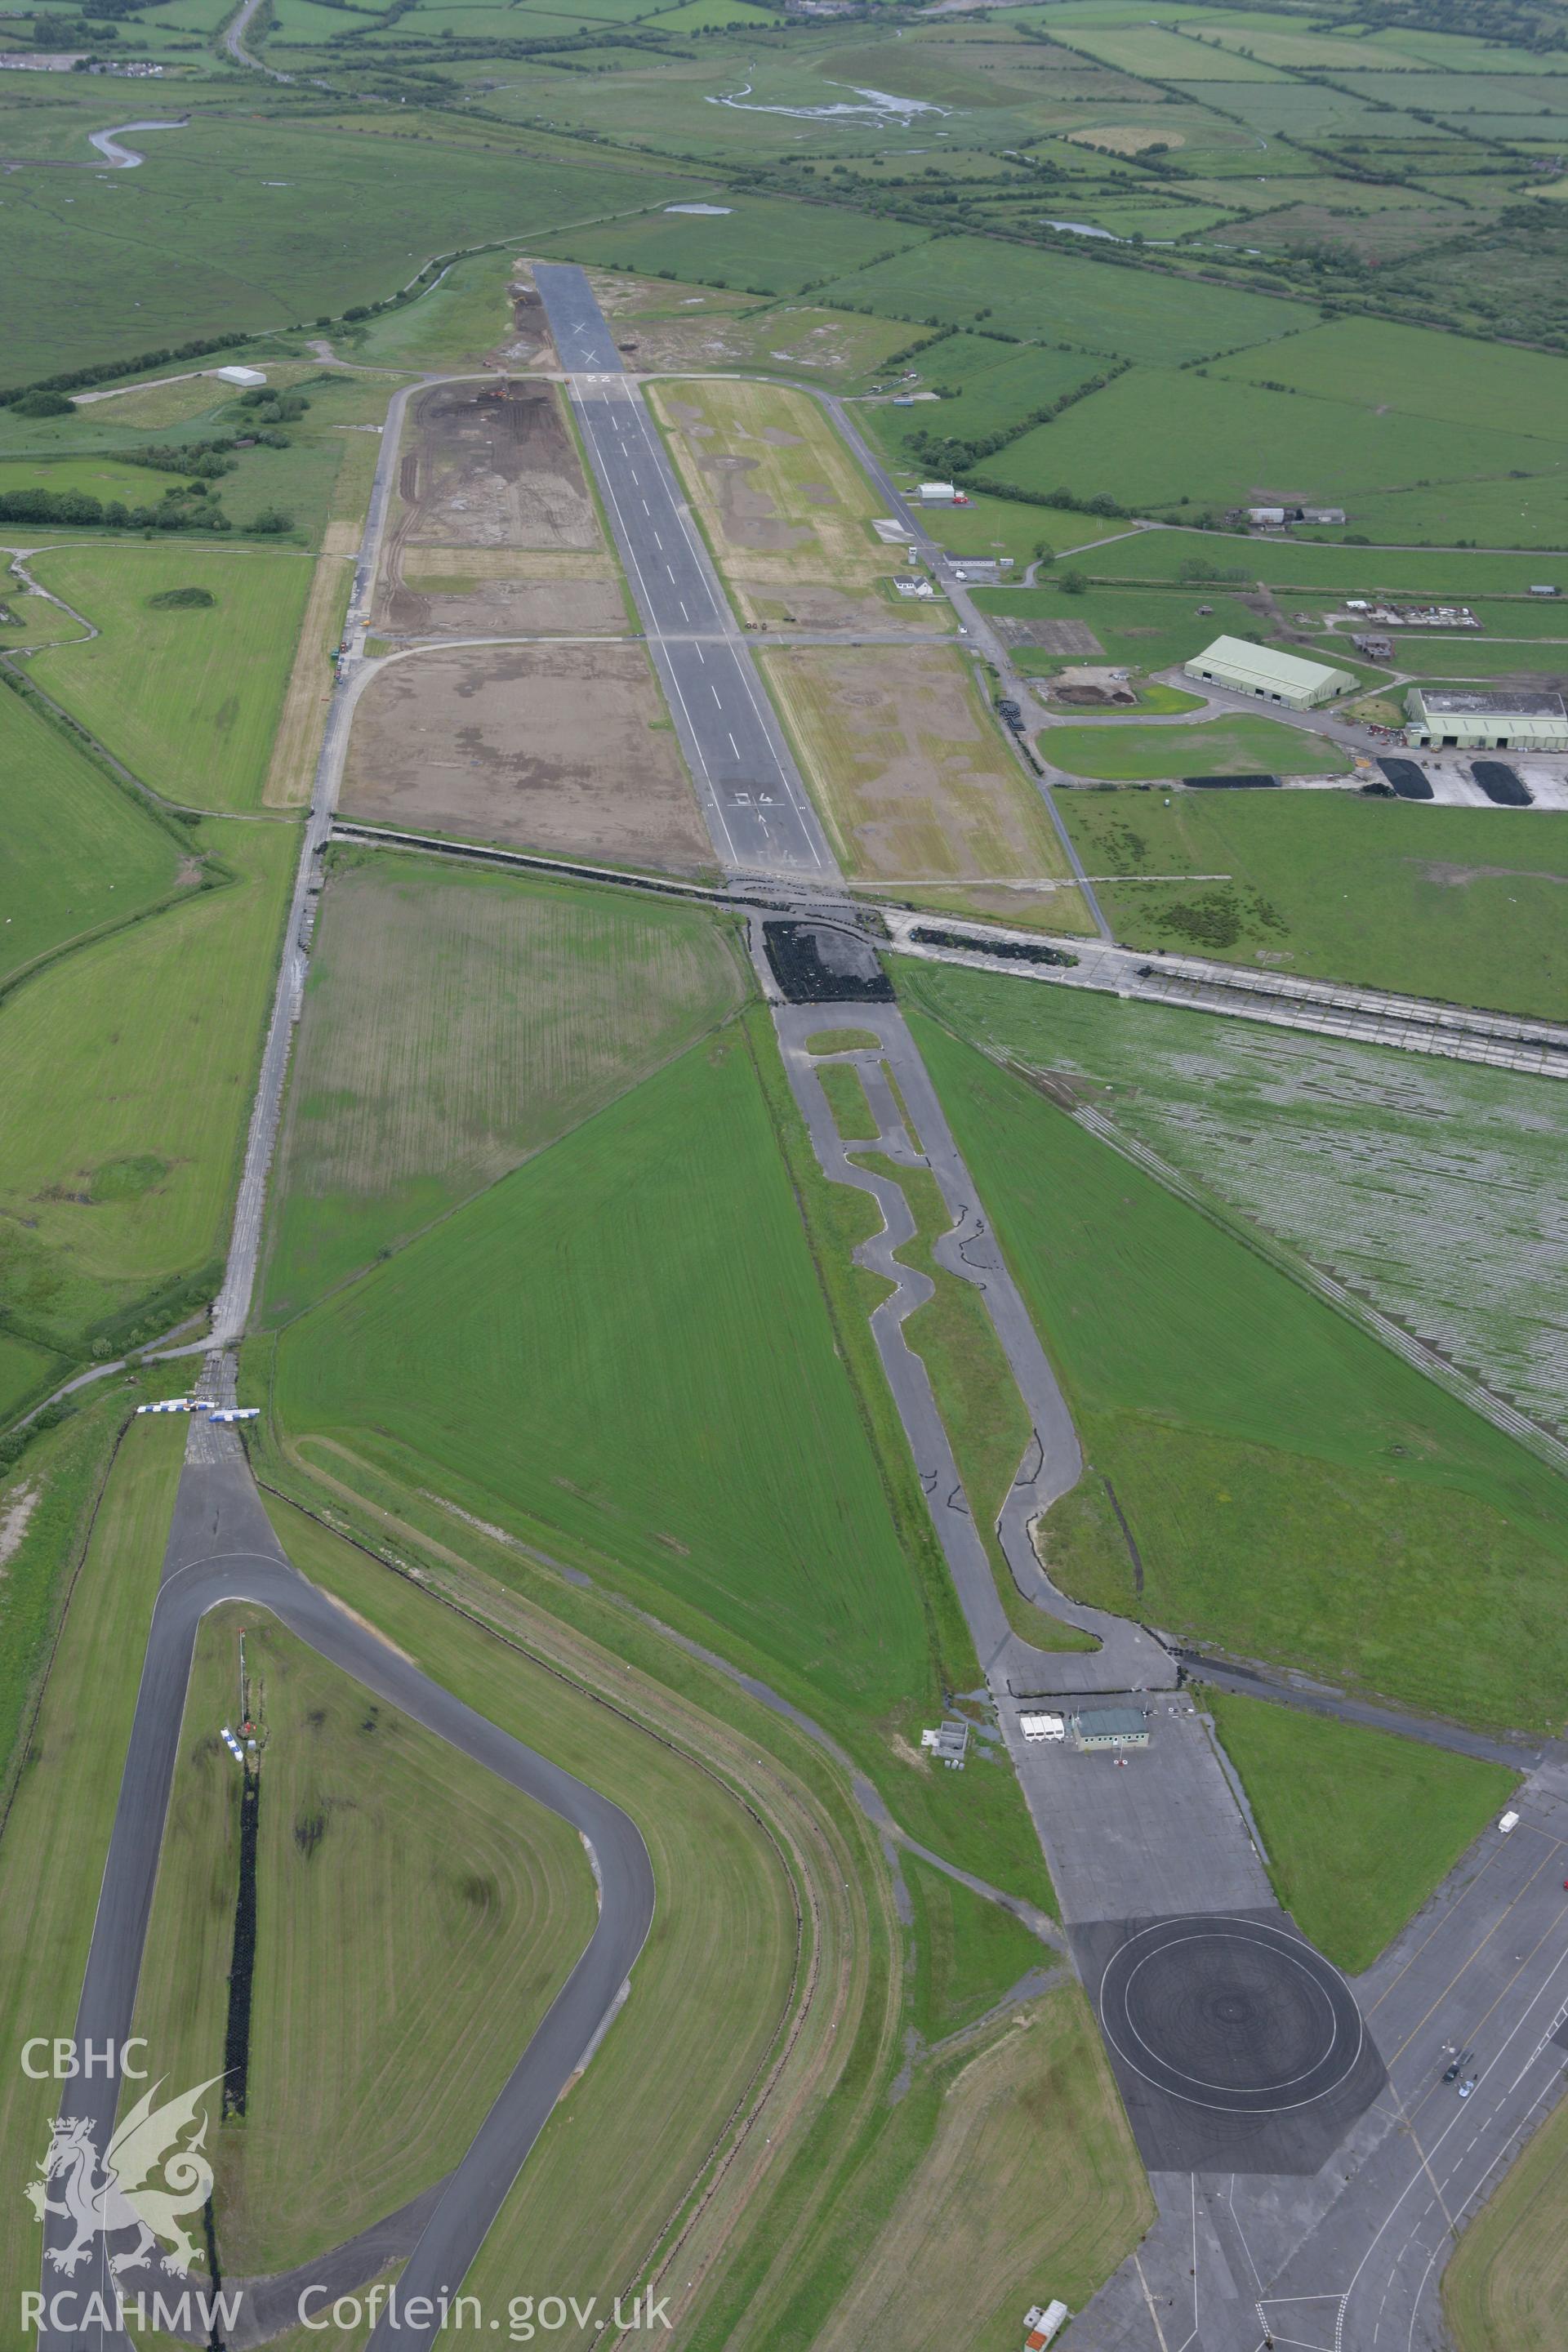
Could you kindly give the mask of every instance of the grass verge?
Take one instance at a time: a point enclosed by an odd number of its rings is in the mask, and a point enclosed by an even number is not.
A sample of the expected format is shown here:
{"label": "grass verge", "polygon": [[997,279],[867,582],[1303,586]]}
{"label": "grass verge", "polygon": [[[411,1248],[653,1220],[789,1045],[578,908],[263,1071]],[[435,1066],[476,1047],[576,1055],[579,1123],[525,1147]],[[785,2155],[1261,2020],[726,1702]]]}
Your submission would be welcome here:
{"label": "grass verge", "polygon": [[1282,1904],[1314,1944],[1336,1965],[1352,1975],[1367,1968],[1424,1904],[1518,1784],[1520,1776],[1507,1769],[1386,1733],[1209,1687],[1204,1694],[1226,1751],[1240,1776],[1267,1849],[1271,1879]]}

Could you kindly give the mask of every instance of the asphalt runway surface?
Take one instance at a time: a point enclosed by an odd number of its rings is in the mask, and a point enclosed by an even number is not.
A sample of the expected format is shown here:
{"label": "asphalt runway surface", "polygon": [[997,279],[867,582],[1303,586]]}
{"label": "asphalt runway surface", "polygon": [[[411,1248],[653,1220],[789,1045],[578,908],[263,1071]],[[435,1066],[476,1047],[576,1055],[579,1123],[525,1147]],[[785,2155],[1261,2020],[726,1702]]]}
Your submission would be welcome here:
{"label": "asphalt runway surface", "polygon": [[638,389],[626,375],[583,271],[571,265],[541,265],[535,274],[558,352],[572,375],[572,399],[614,534],[718,855],[730,873],[784,877],[840,895],[841,877],[759,674],[681,492],[667,451]]}
{"label": "asphalt runway surface", "polygon": [[1384,2084],[1384,2071],[1350,1986],[1277,1909],[1100,1923],[1074,1932],[1073,1941],[1145,2162],[1152,2172],[1233,2169],[1254,2175],[1314,2175]]}
{"label": "asphalt runway surface", "polygon": [[[272,1530],[237,1437],[202,1425],[205,1461],[188,1462],[182,1479],[143,1671],[76,2024],[77,2044],[125,2042],[132,2026],[196,1633],[205,1612],[231,1599],[257,1602],[344,1673],[577,1830],[591,1850],[601,1897],[595,1933],[420,2228],[401,2278],[401,2297],[455,2295],[545,2120],[616,2008],[651,1924],[656,1889],[641,1832],[620,1809],[462,1703],[289,1565]],[[52,2217],[46,2231],[43,2291],[76,2290],[79,2311],[94,2288],[113,2301],[105,2242],[98,2237],[88,2263],[68,2277],[47,2261],[72,2234]],[[109,2143],[121,2086],[97,2077],[66,2083],[59,2113],[89,2121],[100,2153]],[[438,2327],[393,2325],[384,2313],[370,2339],[372,2352],[426,2352]],[[45,2347],[126,2346],[129,2339],[109,2328],[42,2332]],[[300,2284],[337,2282],[330,2252],[298,2273]],[[210,2284],[197,2272],[186,2283],[161,2274],[124,2282],[170,2288]]]}

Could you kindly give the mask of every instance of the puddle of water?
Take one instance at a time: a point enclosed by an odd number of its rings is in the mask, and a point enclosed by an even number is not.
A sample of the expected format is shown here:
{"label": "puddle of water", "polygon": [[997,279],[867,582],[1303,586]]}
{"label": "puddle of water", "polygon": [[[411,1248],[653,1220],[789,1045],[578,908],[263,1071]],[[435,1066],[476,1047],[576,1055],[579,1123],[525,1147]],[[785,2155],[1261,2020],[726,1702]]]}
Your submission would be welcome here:
{"label": "puddle of water", "polygon": [[[1058,232],[1076,234],[1087,237],[1121,243],[1131,243],[1131,239],[1121,236],[1101,226],[1067,219],[1046,219],[1043,224]],[[1144,239],[1144,243],[1151,246],[1173,244],[1174,240]]]}
{"label": "puddle of water", "polygon": [[709,95],[705,101],[744,110],[756,111],[801,120],[844,118],[896,121],[907,127],[916,117],[924,116],[945,117],[952,111],[952,108],[856,86],[829,85],[852,88],[861,103],[839,101],[816,106],[748,103],[752,85],[747,84],[739,92],[726,96]]}
{"label": "puddle of water", "polygon": [[708,216],[729,216],[733,208],[701,203],[674,204],[664,208],[666,214]]}

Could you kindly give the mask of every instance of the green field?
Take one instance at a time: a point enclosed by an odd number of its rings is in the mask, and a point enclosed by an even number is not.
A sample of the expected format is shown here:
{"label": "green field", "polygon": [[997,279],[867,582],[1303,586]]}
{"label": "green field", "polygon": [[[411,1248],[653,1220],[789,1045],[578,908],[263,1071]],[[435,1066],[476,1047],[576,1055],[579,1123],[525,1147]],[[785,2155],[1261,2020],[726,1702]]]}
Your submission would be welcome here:
{"label": "green field", "polygon": [[864,1142],[876,1139],[879,1123],[871,1108],[859,1070],[852,1064],[831,1063],[820,1068],[817,1074],[837,1129],[843,1140]]}
{"label": "green field", "polygon": [[[949,394],[934,403],[924,399],[909,410],[880,404],[867,412],[873,429],[894,464],[905,461],[908,446],[916,436],[970,442],[995,433],[1016,431],[1024,420],[1085,382],[1097,370],[1086,354],[1032,344],[1022,349],[976,337],[958,335],[938,342],[912,364],[920,369],[921,388],[946,387]],[[910,452],[907,462],[921,462]]]}
{"label": "green field", "polygon": [[1507,1769],[1393,1735],[1207,1686],[1202,1696],[1244,1786],[1268,1853],[1274,1889],[1304,1934],[1335,1964],[1352,1975],[1366,1968],[1415,1915],[1510,1797],[1521,1776]]}
{"label": "green field", "polygon": [[[566,258],[633,272],[663,272],[697,284],[745,289],[763,295],[793,295],[924,242],[920,231],[834,207],[812,206],[759,196],[739,198],[717,216],[685,215],[650,209],[639,216],[534,239],[546,258]],[[712,191],[701,191],[702,200],[713,202]]]}
{"label": "green field", "polygon": [[[689,191],[689,173],[649,174],[604,159],[509,156],[505,165],[458,140],[379,137],[351,116],[291,125],[240,113],[225,121],[200,109],[187,129],[146,140],[146,162],[132,173],[30,173],[14,195],[8,257],[16,327],[7,346],[7,381],[26,383],[56,369],[126,355],[193,334],[284,326],[387,297],[434,255],[462,246],[673,199]],[[101,125],[102,103],[88,88],[76,100],[76,155],[87,160],[86,130]],[[107,336],[105,317],[122,322]]]}
{"label": "green field", "polygon": [[[71,2036],[137,1691],[149,1622],[159,1582],[187,1429],[178,1417],[132,1424],[92,1530],[31,1741],[29,1761],[0,1838],[0,2029],[13,2052],[31,2034]],[[14,2063],[0,2081],[0,2170],[14,2213],[22,2214],[23,2188],[47,2150],[59,2091],[53,2080],[34,2081]],[[0,2291],[12,2300],[38,2283],[38,2238],[29,2219],[0,2232]],[[38,1463],[39,1473],[52,1477],[62,1465],[58,1455]]]}
{"label": "green field", "polygon": [[551,1549],[563,1546],[669,1615],[716,1625],[791,1682],[874,1714],[894,1704],[921,1670],[919,1605],[833,1344],[742,1033],[733,1027],[674,1063],[283,1334],[279,1354],[278,1408],[288,1430],[332,1435],[375,1460],[386,1445]]}
{"label": "green field", "polygon": [[173,829],[165,826],[78,750],[18,694],[0,691],[0,824],[5,843],[5,879],[0,888],[0,928],[12,933],[0,948],[0,982],[7,982],[28,966],[107,927],[130,923],[174,891],[182,851]]}
{"label": "green field", "polygon": [[305,1017],[299,1034],[266,1278],[267,1320],[278,1323],[598,1109],[734,1010],[743,981],[722,925],[684,907],[352,849],[338,854],[319,920]]}
{"label": "green field", "polygon": [[931,2044],[969,2027],[1005,1999],[1028,1972],[1051,1964],[1052,1955],[1010,1914],[910,1855],[900,1864],[911,1903],[916,1980],[911,2006],[914,2027],[924,2042]]}
{"label": "green field", "polygon": [[0,1155],[0,1268],[17,1324],[76,1353],[97,1337],[123,1344],[134,1328],[151,1339],[202,1302],[179,1289],[221,1254],[249,1112],[254,1074],[271,1001],[278,937],[299,842],[293,826],[210,820],[193,833],[192,852],[210,856],[235,879],[56,962],[15,992],[0,1010],[0,1086],[8,1111]]}
{"label": "green field", "polygon": [[1331,740],[1275,721],[1245,714],[1205,723],[1152,726],[1123,724],[1052,727],[1036,739],[1042,756],[1068,774],[1124,782],[1192,774],[1270,772],[1283,775],[1343,773],[1352,767],[1349,757]]}
{"label": "green field", "polygon": [[[915,1011],[910,1020],[1013,1269],[1068,1394],[1089,1461],[1113,1483],[1146,1563],[1145,1591],[1135,1595],[1125,1545],[1107,1541],[1089,1476],[1045,1522],[1053,1578],[1073,1595],[1198,1639],[1388,1695],[1417,1709],[1534,1728],[1560,1722],[1568,1624],[1561,1596],[1568,1543],[1568,1488],[1531,1457],[1219,1226],[1120,1159],[1026,1086]],[[1470,1664],[1458,1682],[1447,1662],[1461,1648]]]}
{"label": "green field", "polygon": [[806,2274],[790,2314],[795,2328],[773,2340],[813,2344],[821,2352],[856,2352],[892,2338],[930,2352],[958,2341],[978,2352],[1005,2352],[1018,2341],[1020,2315],[1046,2282],[1077,2308],[1133,2248],[1154,2211],[1089,2011],[1077,1987],[1061,1987],[1016,2014],[1016,2029],[955,2050],[942,2063],[918,2070],[912,2088],[886,2121],[872,2156],[838,2191],[831,2236],[815,2277]]}
{"label": "green field", "polygon": [[[1299,590],[1313,598],[1352,595],[1373,599],[1384,595],[1408,601],[1473,600],[1486,594],[1524,596],[1533,583],[1555,583],[1568,594],[1568,558],[1559,553],[1500,553],[1448,547],[1431,550],[1352,545],[1294,535],[1288,540],[1163,528],[1125,534],[1085,558],[1081,567],[1093,577],[1117,580],[1176,579],[1184,563],[1210,566],[1215,576],[1237,572],[1244,584],[1262,582]],[[1192,583],[1194,596],[1209,600],[1201,578]]]}
{"label": "green field", "polygon": [[279,1342],[275,1403],[289,1439],[329,1438],[373,1472],[447,1496],[750,1664],[836,1728],[919,1835],[943,1847],[959,1832],[994,1878],[1048,1896],[1015,1781],[1004,1764],[956,1781],[901,1759],[942,1684],[967,1688],[975,1670],[846,1264],[827,1266],[840,1236],[784,1085],[770,1032],[746,1024],[700,1045],[285,1329]]}
{"label": "green field", "polygon": [[1100,1110],[1248,1226],[1277,1236],[1540,1419],[1560,1422],[1568,1384],[1568,1337],[1542,1305],[1568,1280],[1568,1254],[1556,1213],[1560,1124],[1552,1113],[1555,1083],[1431,1056],[1392,1055],[1376,1047],[1079,990],[1041,989],[952,965],[909,961],[899,966],[901,992],[988,1052],[1080,1087]]}
{"label": "green field", "polygon": [[203,1620],[191,1677],[135,2017],[158,2071],[194,2084],[223,2073],[238,1865],[239,1774],[217,1733],[235,1721],[242,1670],[259,1743],[255,1992],[244,2125],[215,2131],[216,2238],[224,2273],[251,2277],[322,2253],[417,2193],[458,2161],[594,1929],[595,1887],[579,1839],[570,1827],[329,1665],[263,1610],[233,1603]]}
{"label": "green field", "polygon": [[[1050,675],[1070,661],[1100,660],[1144,672],[1173,667],[1203,650],[1217,635],[1260,635],[1269,628],[1235,590],[1223,591],[1205,584],[1173,590],[1109,587],[1095,583],[1080,593],[1069,594],[1059,586],[1060,572],[1089,572],[1096,564],[1115,565],[1118,548],[1070,556],[1033,587],[983,588],[974,593],[981,610],[1014,625],[1007,634],[1016,646],[1016,660],[1026,674]],[[1031,626],[1067,622],[1089,629],[1100,651],[1069,655],[1036,649],[1025,634]]]}
{"label": "green field", "polygon": [[[1082,498],[1106,491],[1133,510],[1163,509],[1182,502],[1218,509],[1291,499],[1344,505],[1355,528],[1366,528],[1360,499],[1366,494],[1437,484],[1433,511],[1440,510],[1453,483],[1472,484],[1469,521],[1479,537],[1507,543],[1521,502],[1510,472],[1545,476],[1567,461],[1563,439],[1546,441],[1501,425],[1495,411],[1489,426],[1405,414],[1385,406],[1359,406],[1328,396],[1291,394],[1188,369],[1137,368],[984,461],[985,470],[1026,490],[1047,491],[1064,484]],[[1270,362],[1258,357],[1257,368],[1268,374]]]}
{"label": "green field", "polygon": [[1555,2352],[1568,2286],[1568,2237],[1563,2223],[1568,2206],[1568,2105],[1560,2104],[1548,2116],[1462,2233],[1442,2278],[1443,2312],[1461,2352]]}
{"label": "green field", "polygon": [[852,301],[930,324],[971,325],[984,311],[998,331],[1079,348],[1092,355],[1106,352],[1150,362],[1203,356],[1218,350],[1267,342],[1301,322],[1294,308],[1249,292],[1170,279],[1132,270],[1115,271],[1070,255],[993,247],[962,235],[840,278],[824,291],[828,301]]}
{"label": "green field", "polygon": [[1089,872],[1097,875],[1230,875],[1229,884],[1099,884],[1096,888],[1118,938],[1131,945],[1268,962],[1294,971],[1543,1018],[1568,1017],[1568,954],[1563,950],[1562,890],[1568,869],[1568,825],[1545,812],[1508,831],[1506,866],[1491,812],[1367,801],[1349,793],[1200,793],[1161,794],[1062,794],[1059,803]]}
{"label": "green field", "polygon": [[[1214,374],[1256,382],[1262,378],[1339,403],[1358,402],[1379,414],[1391,411],[1489,430],[1504,421],[1511,431],[1562,444],[1568,440],[1568,364],[1562,359],[1525,351],[1500,352],[1481,341],[1365,320],[1341,320],[1294,337],[1268,354],[1244,353],[1215,362]],[[1500,366],[1506,370],[1507,395],[1500,400]]]}
{"label": "green field", "polygon": [[[300,555],[141,546],[58,551],[36,562],[38,579],[92,621],[100,635],[44,651],[30,665],[31,676],[143,782],[170,801],[209,810],[249,810],[260,802],[311,575],[311,564]],[[201,587],[215,600],[209,607],[161,609],[149,600],[189,587]]]}

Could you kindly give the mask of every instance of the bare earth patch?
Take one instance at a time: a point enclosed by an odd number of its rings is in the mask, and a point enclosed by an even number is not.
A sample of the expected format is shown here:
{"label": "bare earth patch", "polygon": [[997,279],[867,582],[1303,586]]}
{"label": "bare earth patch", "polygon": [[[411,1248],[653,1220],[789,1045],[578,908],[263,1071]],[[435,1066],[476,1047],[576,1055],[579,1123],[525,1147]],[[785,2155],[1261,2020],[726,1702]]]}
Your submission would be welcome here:
{"label": "bare earth patch", "polygon": [[0,1505],[0,1571],[4,1570],[19,1548],[42,1492],[41,1486],[32,1483],[16,1486]]}
{"label": "bare earth patch", "polygon": [[506,845],[683,872],[705,870],[712,855],[645,651],[639,645],[558,645],[430,651],[391,663],[368,687],[357,709],[343,788],[344,813],[414,829],[443,831]]}

